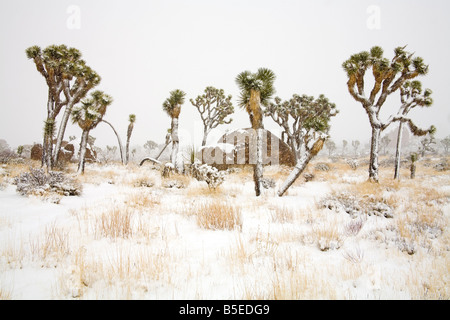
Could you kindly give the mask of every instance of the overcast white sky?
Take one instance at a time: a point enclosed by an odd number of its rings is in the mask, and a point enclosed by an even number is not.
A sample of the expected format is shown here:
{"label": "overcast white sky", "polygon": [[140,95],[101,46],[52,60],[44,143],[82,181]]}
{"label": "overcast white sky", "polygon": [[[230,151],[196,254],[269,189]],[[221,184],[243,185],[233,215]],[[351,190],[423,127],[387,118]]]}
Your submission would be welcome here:
{"label": "overcast white sky", "polygon": [[[340,65],[351,55],[378,45],[384,48],[386,57],[392,59],[394,47],[408,45],[408,50],[423,58],[430,66],[430,74],[420,78],[424,86],[433,90],[434,105],[429,109],[412,111],[410,115],[423,127],[436,126],[438,139],[450,134],[450,111],[448,105],[449,80],[450,2],[445,0],[383,0],[302,1],[288,0],[144,0],[89,0],[47,0],[43,1],[1,0],[0,6],[0,139],[6,139],[11,147],[42,141],[43,123],[46,116],[47,87],[43,77],[38,73],[32,61],[26,59],[25,48],[34,45],[45,47],[52,44],[64,44],[79,49],[87,63],[102,76],[102,82],[97,88],[110,94],[115,100],[104,117],[116,126],[125,140],[129,114],[135,113],[137,118],[132,138],[132,145],[142,145],[149,139],[162,143],[171,119],[163,112],[161,105],[172,89],[180,88],[188,94],[180,116],[181,143],[201,145],[201,125],[199,115],[188,100],[202,93],[205,87],[210,85],[223,89],[236,100],[239,92],[234,80],[237,74],[245,70],[256,71],[260,66],[272,69],[278,75],[275,84],[278,96],[288,100],[294,93],[318,96],[322,93],[335,103],[340,112],[332,121],[331,138],[341,147],[342,139],[366,141],[370,138],[370,126],[366,115],[360,104],[351,98],[346,87],[346,76]],[[116,145],[116,140],[109,127],[100,125],[90,134],[97,137],[96,145]],[[247,114],[237,107],[234,122],[228,126],[222,126],[222,130],[250,126]],[[391,95],[384,107],[386,116],[396,111],[399,104],[399,94]],[[80,11],[79,28],[70,29],[73,13],[67,11],[74,4]],[[65,134],[80,137],[80,128],[71,124]],[[276,133],[277,126],[269,118],[265,118],[265,127]],[[377,12],[372,8],[379,9],[379,28],[371,29]],[[215,130],[208,141],[214,141],[222,131]]]}

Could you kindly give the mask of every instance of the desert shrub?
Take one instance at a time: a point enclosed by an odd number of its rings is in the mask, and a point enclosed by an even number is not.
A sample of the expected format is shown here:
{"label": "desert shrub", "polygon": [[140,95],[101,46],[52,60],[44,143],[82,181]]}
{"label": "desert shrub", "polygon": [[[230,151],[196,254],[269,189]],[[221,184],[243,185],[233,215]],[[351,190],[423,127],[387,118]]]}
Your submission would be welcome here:
{"label": "desert shrub", "polygon": [[175,168],[173,164],[171,163],[166,163],[164,166],[161,174],[163,178],[169,178],[174,172],[175,174]]}
{"label": "desert shrub", "polygon": [[329,165],[325,163],[318,163],[317,165],[316,163],[315,170],[327,172],[331,169]]}
{"label": "desert shrub", "polygon": [[321,251],[336,250],[342,246],[343,242],[343,237],[336,223],[330,224],[319,224],[313,227],[313,231],[312,233],[318,247]]}
{"label": "desert shrub", "polygon": [[358,161],[355,159],[347,159],[346,162],[352,170],[356,170],[358,167]]}
{"label": "desert shrub", "polygon": [[199,181],[205,181],[210,189],[215,189],[224,182],[224,178],[226,173],[224,171],[220,171],[216,168],[210,166],[206,164],[201,164],[199,161],[195,161],[192,165],[192,176]]}
{"label": "desert shrub", "polygon": [[393,208],[386,203],[380,200],[373,196],[359,197],[347,192],[340,192],[342,193],[333,194],[323,199],[320,203],[320,207],[325,208],[336,211],[343,211],[347,213],[352,217],[355,218],[363,214],[381,216],[387,218],[393,218]]}
{"label": "desert shrub", "polygon": [[439,172],[446,171],[450,170],[450,163],[444,158],[445,159],[441,159],[439,163],[438,163],[433,166],[436,171],[441,171]]}
{"label": "desert shrub", "polygon": [[5,149],[1,151],[0,152],[0,163],[2,164],[6,164],[10,163],[13,159],[17,159],[17,154],[10,150]]}
{"label": "desert shrub", "polygon": [[71,178],[62,172],[58,172],[50,171],[47,175],[43,169],[38,169],[30,168],[30,172],[24,172],[14,179],[14,183],[17,187],[16,191],[22,195],[26,196],[31,195],[45,196],[54,194],[64,196],[77,196],[81,194],[81,185]]}

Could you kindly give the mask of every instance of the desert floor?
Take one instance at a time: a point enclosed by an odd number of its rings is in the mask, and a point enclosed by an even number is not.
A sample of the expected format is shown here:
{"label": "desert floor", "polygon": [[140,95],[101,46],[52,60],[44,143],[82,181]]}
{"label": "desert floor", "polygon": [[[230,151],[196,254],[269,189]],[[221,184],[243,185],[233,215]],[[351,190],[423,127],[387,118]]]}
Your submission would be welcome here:
{"label": "desert floor", "polygon": [[[224,183],[216,190],[210,190],[205,182],[176,174],[163,179],[160,172],[149,164],[128,166],[88,164],[84,176],[76,177],[83,187],[81,196],[23,196],[17,193],[13,178],[39,163],[7,164],[0,167],[0,299],[450,299],[450,234],[448,228],[450,216],[450,171],[438,171],[435,166],[442,158],[429,157],[418,164],[416,178],[412,180],[406,167],[401,170],[401,181],[393,181],[393,166],[380,166],[380,184],[369,183],[366,163],[354,170],[343,160],[316,159],[308,167],[307,172],[315,176],[307,183],[302,175],[283,197],[277,197],[276,190],[290,172],[288,168],[273,166],[265,167],[264,176],[275,181],[275,187],[265,189],[261,197],[255,197],[251,168],[238,169],[226,175]],[[74,174],[76,167],[73,163],[65,171],[70,175]]]}

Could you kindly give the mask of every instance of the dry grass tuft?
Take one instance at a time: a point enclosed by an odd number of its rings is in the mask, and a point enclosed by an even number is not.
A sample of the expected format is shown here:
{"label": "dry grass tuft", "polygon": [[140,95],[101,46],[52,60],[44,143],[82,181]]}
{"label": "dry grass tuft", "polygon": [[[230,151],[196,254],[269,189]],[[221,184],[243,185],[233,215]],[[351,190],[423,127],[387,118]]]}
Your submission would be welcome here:
{"label": "dry grass tuft", "polygon": [[53,223],[45,228],[44,235],[33,240],[30,240],[30,249],[33,256],[40,261],[47,262],[59,262],[70,253],[69,232],[63,229],[64,228],[57,227],[55,223]]}
{"label": "dry grass tuft", "polygon": [[155,206],[160,204],[160,202],[157,196],[151,193],[146,190],[139,190],[138,192],[134,192],[128,195],[124,202],[127,206],[132,208],[139,209],[147,209],[155,207]]}
{"label": "dry grass tuft", "polygon": [[276,207],[274,211],[272,213],[272,222],[279,223],[292,223],[294,220],[294,213],[292,209],[285,207],[281,207],[283,208]]}
{"label": "dry grass tuft", "polygon": [[312,231],[312,236],[316,241],[317,245],[321,251],[325,251],[339,249],[343,242],[344,238],[338,227],[337,223],[336,222],[332,223],[322,223],[313,226]]}
{"label": "dry grass tuft", "polygon": [[133,235],[132,220],[133,212],[130,208],[124,207],[114,207],[109,210],[103,212],[98,216],[96,218],[94,226],[94,232],[98,237],[125,238],[125,239],[130,237]]}
{"label": "dry grass tuft", "polygon": [[227,202],[218,201],[214,201],[194,206],[194,207],[190,209],[194,211],[193,212],[197,217],[197,222],[199,226],[206,229],[217,230],[230,230],[238,228],[240,231],[242,228],[242,223],[241,208],[237,206],[231,204]]}

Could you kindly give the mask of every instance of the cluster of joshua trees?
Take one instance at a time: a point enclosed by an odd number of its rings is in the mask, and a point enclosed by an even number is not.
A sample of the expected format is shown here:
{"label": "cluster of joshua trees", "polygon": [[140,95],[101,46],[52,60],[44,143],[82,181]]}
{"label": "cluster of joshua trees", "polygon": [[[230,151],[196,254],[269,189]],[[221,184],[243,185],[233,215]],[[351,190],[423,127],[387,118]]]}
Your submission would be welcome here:
{"label": "cluster of joshua trees", "polygon": [[[366,111],[372,131],[369,170],[369,181],[378,182],[378,157],[381,133],[394,122],[399,122],[397,144],[396,163],[400,164],[400,146],[405,123],[414,135],[424,135],[435,132],[434,126],[424,130],[417,127],[408,115],[409,111],[417,106],[424,107],[432,106],[431,89],[422,90],[421,82],[413,79],[428,73],[428,67],[420,57],[406,51],[404,46],[394,49],[394,57],[390,60],[384,57],[383,49],[377,46],[353,55],[341,65],[348,76],[347,86],[349,93]],[[44,127],[43,151],[42,164],[50,171],[57,163],[68,119],[72,117],[73,123],[77,123],[82,130],[78,171],[83,174],[85,152],[89,132],[102,122],[108,124],[117,136],[122,163],[126,164],[129,160],[129,143],[136,118],[133,114],[129,116],[129,122],[125,151],[117,132],[111,124],[103,118],[113,99],[102,91],[96,90],[87,98],[87,93],[101,82],[100,76],[88,66],[77,49],[69,48],[64,45],[52,45],[43,50],[36,45],[25,50],[27,57],[33,60],[37,69],[46,80],[48,87],[47,116]],[[330,119],[338,114],[337,106],[322,95],[316,98],[311,96],[295,94],[287,101],[275,96],[275,72],[266,68],[260,68],[255,72],[245,71],[238,74],[235,81],[240,91],[238,105],[248,113],[251,125],[256,135],[256,162],[253,166],[256,197],[261,194],[263,174],[263,120],[266,115],[280,126],[295,159],[295,165],[291,173],[278,191],[278,195],[282,196],[304,170],[312,158],[321,150],[329,135]],[[203,123],[204,132],[202,146],[206,145],[207,137],[211,130],[222,124],[228,124],[233,120],[229,117],[234,111],[231,95],[225,95],[224,90],[210,86],[205,89],[203,94],[189,101],[198,111]],[[187,94],[181,89],[170,91],[169,97],[162,103],[162,108],[171,117],[171,126],[166,137],[166,146],[172,143],[172,150],[170,160],[174,167],[181,171],[183,161],[177,157],[179,148],[178,125],[179,117]],[[398,91],[400,100],[398,112],[385,120],[380,119],[380,111],[388,96]],[[55,144],[56,118],[63,108],[65,108],[59,127]],[[370,82],[374,85],[366,92],[366,77],[373,77]],[[398,164],[395,171],[395,178],[398,178]]]}

